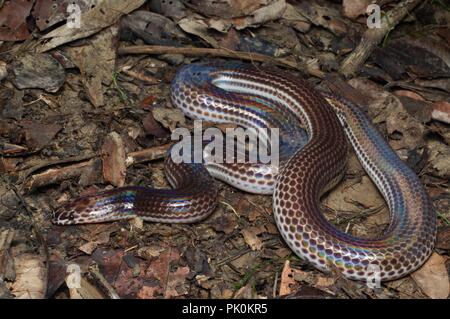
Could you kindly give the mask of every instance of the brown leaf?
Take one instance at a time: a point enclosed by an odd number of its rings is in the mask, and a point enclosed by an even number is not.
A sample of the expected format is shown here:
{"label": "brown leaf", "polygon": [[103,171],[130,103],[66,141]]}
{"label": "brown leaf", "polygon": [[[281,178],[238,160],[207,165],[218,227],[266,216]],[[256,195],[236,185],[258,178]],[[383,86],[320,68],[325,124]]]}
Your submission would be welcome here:
{"label": "brown leaf", "polygon": [[104,105],[104,91],[103,84],[108,85],[111,83],[114,72],[116,57],[115,51],[117,43],[118,26],[114,25],[101,31],[94,36],[90,38],[86,45],[73,47],[69,47],[67,50],[74,64],[80,69],[81,75],[81,80],[91,102],[96,107]]}
{"label": "brown leaf", "polygon": [[79,236],[88,242],[77,248],[89,255],[99,246],[97,245],[105,244],[109,242],[110,234],[116,230],[117,230],[117,226],[114,224],[96,224],[87,226],[86,231]]}
{"label": "brown leaf", "polygon": [[408,90],[396,90],[392,92],[398,96],[403,96],[408,97],[412,99],[423,101],[425,101],[425,100],[422,96],[415,92]]}
{"label": "brown leaf", "polygon": [[207,222],[215,231],[224,232],[225,234],[229,234],[234,231],[235,228],[236,230],[237,224],[236,215],[229,213],[231,214],[215,214],[213,215],[218,216],[211,219]]}
{"label": "brown leaf", "polygon": [[[71,13],[76,13],[74,12],[69,12],[68,4],[69,5],[75,1],[71,0],[61,0],[57,1],[51,0],[36,0],[36,2],[33,11],[33,16],[35,17],[36,25],[41,31],[46,29],[58,23],[67,19]],[[77,4],[81,12],[85,12],[95,7],[99,0],[77,0],[76,4]]]}
{"label": "brown leaf", "polygon": [[99,268],[104,277],[111,283],[114,282],[115,279],[120,270],[123,263],[122,259],[124,255],[123,250],[106,249],[102,248],[97,248],[92,255],[92,259],[99,265]]}
{"label": "brown leaf", "polygon": [[218,48],[219,45],[216,39],[209,34],[211,33],[207,31],[212,25],[207,23],[203,20],[193,16],[188,16],[188,17],[181,19],[178,23],[179,26],[184,32],[195,35],[199,37],[209,44],[214,48]]}
{"label": "brown leaf", "polygon": [[438,120],[445,123],[450,124],[450,103],[446,101],[437,101],[432,104],[432,110],[431,117],[436,120]]}
{"label": "brown leaf", "polygon": [[219,17],[224,18],[228,18],[241,17],[250,14],[267,3],[269,1],[259,0],[240,0],[222,1],[196,0],[190,0],[188,6],[203,15]]}
{"label": "brown leaf", "polygon": [[151,11],[156,12],[163,15],[163,16],[171,18],[175,18],[175,20],[178,20],[182,18],[186,15],[186,8],[183,3],[182,0],[175,0],[167,1],[163,0],[161,1],[150,1],[150,3],[147,3]]}
{"label": "brown leaf", "polygon": [[290,261],[286,260],[285,264],[282,271],[280,285],[279,292],[279,296],[287,295],[293,292],[294,291],[293,287],[296,283],[296,282],[293,277],[293,273],[294,274],[296,270],[291,268],[290,265]]}
{"label": "brown leaf", "polygon": [[262,241],[256,236],[262,232],[260,228],[256,227],[250,227],[248,228],[244,229],[240,232],[243,234],[245,242],[249,245],[252,250],[261,250],[261,249],[263,245]]}
{"label": "brown leaf", "polygon": [[180,46],[183,42],[187,42],[188,40],[186,36],[171,19],[151,11],[142,10],[138,10],[124,17],[121,21],[121,34],[125,35],[125,39],[129,39],[128,34],[129,33],[142,39],[145,43],[153,45]]}
{"label": "brown leaf", "polygon": [[35,54],[26,54],[15,60],[12,66],[12,81],[16,87],[20,89],[31,88],[40,88],[53,93],[59,90],[65,81],[65,71],[62,65],[54,58],[49,54]]}
{"label": "brown leaf", "polygon": [[151,246],[147,246],[139,248],[137,252],[138,256],[145,259],[151,259],[155,257],[158,257],[165,249],[166,251],[166,247],[156,246],[157,245],[153,245]]}
{"label": "brown leaf", "polygon": [[448,273],[445,265],[446,257],[441,256],[436,253],[433,253],[430,258],[423,266],[413,273],[412,272],[411,276],[424,293],[428,296],[433,299],[445,299],[449,296],[450,290],[450,286]]}
{"label": "brown leaf", "polygon": [[357,17],[366,13],[367,6],[372,3],[372,0],[343,0],[342,5],[342,12],[344,16],[353,19],[357,18]]}
{"label": "brown leaf", "polygon": [[[180,252],[174,248],[169,247],[157,257],[158,258],[151,262],[146,271],[145,276],[150,278],[154,278],[159,281],[160,291],[163,292],[165,298],[176,297],[188,293],[187,286],[184,286],[186,278],[190,271],[189,267],[178,267],[175,271],[171,271],[171,267],[172,263],[177,262],[180,258]],[[158,290],[155,289],[150,289],[151,294]]]}
{"label": "brown leaf", "polygon": [[179,251],[174,248],[169,247],[165,251],[160,254],[158,258],[154,260],[146,270],[147,275],[153,276],[161,282],[163,282],[167,279],[167,275],[169,270],[170,264],[173,261],[178,261],[180,257]]}
{"label": "brown leaf", "polygon": [[139,291],[136,296],[140,299],[154,299],[160,292],[161,288],[156,286],[150,286],[144,285]]}
{"label": "brown leaf", "polygon": [[118,21],[120,17],[133,11],[141,6],[146,0],[132,0],[128,1],[116,0],[110,0],[106,1],[102,1],[91,10],[81,14],[80,21],[81,28],[73,28],[72,25],[65,24],[58,28],[43,36],[43,39],[52,39],[45,43],[39,50],[41,53],[47,51],[69,42],[87,37],[94,34]]}
{"label": "brown leaf", "polygon": [[153,114],[152,113],[148,113],[144,118],[142,121],[145,133],[158,137],[164,137],[166,136],[170,133],[162,127],[154,118]]}
{"label": "brown leaf", "polygon": [[14,258],[16,278],[12,286],[12,292],[17,298],[24,299],[40,299],[45,297],[46,283],[46,268],[44,264],[42,256],[31,254],[22,254]]}
{"label": "brown leaf", "polygon": [[356,183],[352,183],[348,182],[344,183],[340,183],[338,187],[327,196],[324,202],[327,206],[337,211],[356,211],[360,210],[362,205],[365,208],[374,208],[384,204],[384,200],[379,194],[375,185],[368,176],[363,176],[360,182]]}
{"label": "brown leaf", "polygon": [[429,151],[430,149],[429,165],[431,169],[431,173],[436,176],[442,178],[446,179],[450,178],[450,161],[448,160],[450,155],[450,147],[444,143],[437,141],[432,140],[428,142]]}
{"label": "brown leaf", "polygon": [[255,290],[253,289],[251,284],[249,283],[238,290],[234,296],[233,300],[234,299],[256,299],[257,297]]}
{"label": "brown leaf", "polygon": [[123,186],[125,184],[126,170],[126,166],[125,162],[126,158],[125,150],[123,142],[119,134],[115,132],[111,132],[106,138],[104,143],[102,147],[103,171],[103,175],[106,181],[110,182],[113,185],[119,187]]}
{"label": "brown leaf", "polygon": [[438,228],[437,238],[436,247],[437,248],[439,249],[450,250],[450,226],[444,226]]}
{"label": "brown leaf", "polygon": [[167,288],[165,289],[164,298],[171,298],[180,296],[188,293],[189,286],[186,282],[186,278],[190,271],[189,266],[180,267],[173,273],[169,273],[169,277],[167,281]]}
{"label": "brown leaf", "polygon": [[23,128],[25,132],[26,143],[29,149],[34,151],[39,150],[46,146],[56,135],[62,128],[62,126],[55,124],[44,124],[36,122],[30,121],[23,121],[20,123]]}
{"label": "brown leaf", "polygon": [[258,9],[254,11],[249,15],[243,18],[239,18],[233,19],[233,24],[237,30],[241,30],[248,27],[261,25],[267,22],[275,20],[281,18],[286,9],[286,4],[285,0],[274,0],[269,4]]}
{"label": "brown leaf", "polygon": [[165,127],[173,131],[179,123],[182,126],[186,125],[185,124],[185,118],[184,114],[180,109],[176,109],[160,107],[154,107],[152,111],[154,119]]}
{"label": "brown leaf", "polygon": [[323,27],[329,30],[336,35],[340,35],[344,36],[347,32],[347,26],[343,21],[340,13],[336,6],[332,6],[327,3],[323,3],[316,1],[297,1],[291,4],[305,17],[314,25]]}
{"label": "brown leaf", "polygon": [[31,9],[33,5],[33,1],[25,0],[16,0],[12,1],[5,1],[1,7],[0,5],[0,41],[19,41],[27,39],[29,35],[26,19],[29,15]]}
{"label": "brown leaf", "polygon": [[386,91],[381,87],[367,80],[354,78],[348,82],[355,88],[364,92],[371,98],[368,104],[369,109],[368,113],[374,124],[385,123],[387,132],[392,139],[388,142],[395,151],[404,150],[413,150],[424,146],[424,135],[425,129],[424,125],[411,115],[402,103],[398,97],[391,93]]}
{"label": "brown leaf", "polygon": [[[3,173],[12,172],[16,171],[18,164],[23,161],[22,160],[21,158],[12,158],[0,157],[0,173]],[[0,156],[1,154],[3,152],[0,152]]]}
{"label": "brown leaf", "polygon": [[292,5],[288,3],[285,12],[284,12],[281,20],[283,24],[287,24],[295,29],[300,32],[305,33],[309,31],[311,27],[311,24],[308,19],[307,19]]}

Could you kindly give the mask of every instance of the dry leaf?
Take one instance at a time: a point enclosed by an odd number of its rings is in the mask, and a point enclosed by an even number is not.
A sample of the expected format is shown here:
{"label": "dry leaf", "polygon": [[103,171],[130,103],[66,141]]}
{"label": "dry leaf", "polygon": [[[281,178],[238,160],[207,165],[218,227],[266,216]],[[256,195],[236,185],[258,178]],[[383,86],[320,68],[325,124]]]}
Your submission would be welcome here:
{"label": "dry leaf", "polygon": [[340,183],[338,187],[330,193],[331,194],[324,199],[324,204],[334,210],[339,211],[345,211],[345,212],[361,210],[361,205],[365,208],[374,208],[384,204],[384,200],[379,194],[376,187],[368,176],[363,176],[360,182],[356,183],[352,183],[348,182]]}
{"label": "dry leaf", "polygon": [[211,36],[209,35],[208,31],[209,25],[201,19],[197,18],[193,16],[188,17],[184,18],[178,22],[178,24],[182,30],[188,33],[193,34],[201,38],[209,44],[214,48],[218,48],[219,46],[218,42]]}
{"label": "dry leaf", "polygon": [[147,270],[147,274],[152,275],[162,283],[164,283],[167,278],[167,275],[169,271],[170,263],[178,261],[180,257],[180,253],[174,248],[168,247],[164,252],[159,255],[158,259],[154,260],[150,265]]}
{"label": "dry leaf", "polygon": [[436,247],[437,248],[439,249],[450,250],[450,226],[443,226],[438,228],[437,238]]}
{"label": "dry leaf", "polygon": [[141,299],[154,299],[159,292],[160,291],[160,287],[152,286],[148,286],[144,285],[139,291],[137,295],[138,298]]}
{"label": "dry leaf", "polygon": [[244,286],[237,291],[233,299],[254,299],[257,297],[255,292],[252,288],[251,284],[248,284]]}
{"label": "dry leaf", "polygon": [[425,100],[422,96],[415,92],[408,90],[396,90],[392,92],[398,96],[402,96],[421,101],[425,101]]}
{"label": "dry leaf", "polygon": [[113,185],[119,187],[123,186],[125,184],[126,170],[126,166],[125,162],[126,158],[124,144],[119,134],[115,132],[111,132],[106,138],[104,143],[102,147],[103,171],[103,175],[105,180],[109,182]]}
{"label": "dry leaf", "polygon": [[16,87],[20,89],[29,88],[40,88],[53,93],[58,91],[65,81],[65,71],[62,65],[53,57],[49,54],[25,54],[13,62],[11,71],[12,75],[12,81]]}
{"label": "dry leaf", "polygon": [[286,9],[286,4],[285,0],[279,0],[273,2],[266,6],[260,8],[251,13],[252,14],[242,19],[239,18],[233,19],[233,23],[236,29],[239,30],[252,26],[256,26],[261,25],[269,21],[275,20],[281,18]]}
{"label": "dry leaf", "polygon": [[97,107],[104,105],[104,89],[102,85],[110,85],[114,72],[116,57],[116,49],[118,30],[118,26],[114,25],[101,31],[94,36],[90,38],[86,45],[73,47],[68,47],[67,51],[75,65],[79,68],[81,75],[81,81],[92,104]]}
{"label": "dry leaf", "polygon": [[199,0],[189,0],[189,7],[201,14],[209,16],[214,16],[224,18],[233,18],[240,17],[252,14],[256,10],[261,7],[275,1],[273,0],[229,0],[221,1]]}
{"label": "dry leaf", "polygon": [[121,16],[125,15],[139,8],[146,0],[131,0],[127,1],[117,0],[105,0],[96,5],[93,9],[81,14],[80,19],[80,28],[74,28],[72,25],[66,24],[58,28],[43,36],[42,39],[52,39],[45,43],[39,50],[41,53],[55,48],[63,44],[79,39],[85,38],[96,33],[105,28],[117,22]]}
{"label": "dry leaf", "polygon": [[283,23],[288,25],[292,27],[298,31],[304,33],[308,32],[311,27],[311,23],[292,5],[291,4],[287,4],[285,12],[284,12],[281,20]]}
{"label": "dry leaf", "polygon": [[334,34],[344,36],[348,32],[346,24],[342,20],[341,14],[339,11],[340,6],[332,5],[326,2],[312,1],[298,1],[294,2],[291,2],[298,12],[311,22],[313,25],[320,26],[330,31]]}
{"label": "dry leaf", "polygon": [[56,135],[62,128],[62,126],[57,124],[43,124],[38,122],[28,121],[22,121],[21,125],[23,128],[25,135],[26,143],[29,149],[34,151],[39,150],[45,147]]}
{"label": "dry leaf", "polygon": [[166,247],[157,246],[153,245],[155,246],[149,246],[143,247],[138,249],[137,253],[139,257],[146,259],[150,259],[156,257],[158,257],[163,251],[167,249]]}
{"label": "dry leaf", "polygon": [[411,276],[424,293],[428,296],[433,299],[445,299],[449,296],[450,290],[450,286],[448,273],[445,265],[446,257],[441,256],[437,253],[433,253],[426,263],[420,268],[418,270],[411,274]]}
{"label": "dry leaf", "polygon": [[[138,10],[124,17],[121,21],[121,29],[122,39],[126,40],[138,37],[142,39],[146,44],[155,45],[179,46],[188,41],[185,34],[181,31],[171,19],[156,13],[144,10]],[[126,34],[130,32],[130,36]]]}
{"label": "dry leaf", "polygon": [[441,121],[445,123],[450,124],[450,103],[446,101],[438,101],[432,104],[432,111],[431,116],[433,119]]}
{"label": "dry leaf", "polygon": [[28,38],[29,34],[26,19],[29,15],[30,11],[33,6],[33,1],[25,0],[16,0],[14,1],[10,1],[0,2],[0,12],[0,41],[15,41],[24,40]]}
{"label": "dry leaf", "polygon": [[178,124],[180,124],[180,126],[185,126],[185,117],[183,112],[179,109],[173,109],[160,107],[157,107],[153,108],[153,116],[156,121],[160,123],[165,127],[173,131]]}
{"label": "dry leaf", "polygon": [[163,128],[154,118],[153,113],[149,113],[143,118],[142,122],[145,133],[151,135],[158,137],[164,137],[168,135],[168,131]]}
{"label": "dry leaf", "polygon": [[190,271],[190,269],[187,265],[183,267],[179,267],[174,273],[169,273],[169,277],[167,281],[166,290],[165,288],[164,298],[169,298],[178,297],[187,294],[189,290],[189,285],[186,281],[186,278]]}
{"label": "dry leaf", "polygon": [[415,119],[405,108],[398,97],[391,93],[384,90],[383,88],[368,80],[355,78],[349,81],[350,85],[369,96],[370,100],[368,104],[368,109],[369,116],[375,124],[386,123],[387,132],[392,139],[388,141],[390,145],[394,150],[411,150],[419,148],[424,145],[424,135],[425,129],[424,125]]}
{"label": "dry leaf", "polygon": [[258,237],[257,235],[261,233],[263,231],[258,227],[251,227],[244,229],[240,232],[243,234],[245,242],[249,245],[252,250],[259,250],[263,247],[263,243],[262,242]]}
{"label": "dry leaf", "polygon": [[290,261],[286,260],[285,264],[282,271],[280,284],[279,295],[280,296],[287,295],[293,292],[293,287],[296,283],[295,279],[294,281],[293,274],[294,274],[296,270],[291,268],[290,265]]}
{"label": "dry leaf", "polygon": [[41,299],[45,297],[46,285],[46,268],[43,262],[43,258],[41,256],[27,253],[14,257],[15,268],[16,272],[16,279],[12,286],[12,292],[18,299]]}
{"label": "dry leaf", "polygon": [[430,156],[429,161],[432,174],[438,177],[446,179],[450,179],[450,160],[449,162],[450,154],[450,147],[443,143],[435,140],[430,140],[428,143],[428,147],[430,151]]}
{"label": "dry leaf", "polygon": [[95,242],[88,242],[78,247],[79,250],[87,254],[87,255],[91,255],[93,251],[97,248],[98,244]]}
{"label": "dry leaf", "polygon": [[343,15],[351,19],[357,18],[357,17],[366,13],[367,6],[373,2],[372,0],[343,0],[342,5],[342,11]]}
{"label": "dry leaf", "polygon": [[68,5],[76,3],[72,0],[60,0],[56,1],[52,0],[36,0],[35,5],[33,9],[32,14],[35,18],[36,26],[42,31],[54,25],[67,19],[71,15],[76,12],[75,11],[78,7],[82,13],[96,6],[94,5],[103,0],[77,0],[76,5],[78,6],[72,10],[72,8]]}

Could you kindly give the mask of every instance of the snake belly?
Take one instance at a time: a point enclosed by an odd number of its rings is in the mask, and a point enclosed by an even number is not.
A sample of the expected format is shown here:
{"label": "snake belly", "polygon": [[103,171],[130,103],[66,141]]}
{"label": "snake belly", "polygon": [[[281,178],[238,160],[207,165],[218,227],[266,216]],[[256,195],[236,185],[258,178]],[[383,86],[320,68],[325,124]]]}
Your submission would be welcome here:
{"label": "snake belly", "polygon": [[[436,216],[429,198],[415,173],[401,161],[359,108],[348,101],[330,94],[322,94],[315,90],[305,81],[277,71],[256,68],[247,64],[233,63],[215,64],[196,63],[181,67],[171,84],[172,103],[190,117],[217,122],[232,122],[244,127],[277,127],[281,129],[280,170],[269,165],[241,163],[218,163],[205,160],[203,164],[174,163],[169,156],[166,162],[166,175],[174,189],[166,190],[137,187],[126,187],[78,198],[56,210],[53,219],[54,224],[75,224],[116,220],[139,216],[145,220],[160,222],[195,222],[208,216],[216,208],[217,192],[212,176],[243,190],[254,193],[273,194],[273,208],[275,221],[282,237],[295,254],[324,271],[336,269],[349,279],[366,280],[373,275],[383,281],[396,279],[414,271],[426,261],[433,249],[436,236]],[[390,226],[380,237],[368,239],[358,238],[339,230],[327,221],[320,209],[320,197],[342,178],[347,159],[347,139],[351,144],[364,168],[386,201],[390,211]]]}

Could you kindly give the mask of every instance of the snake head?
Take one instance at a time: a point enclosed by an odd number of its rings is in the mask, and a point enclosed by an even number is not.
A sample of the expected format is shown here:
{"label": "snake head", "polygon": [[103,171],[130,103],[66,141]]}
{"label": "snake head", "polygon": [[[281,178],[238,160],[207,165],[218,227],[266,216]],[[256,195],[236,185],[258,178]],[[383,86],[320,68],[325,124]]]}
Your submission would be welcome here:
{"label": "snake head", "polygon": [[136,194],[136,187],[125,187],[101,192],[91,195],[82,196],[63,205],[53,212],[52,223],[59,225],[69,225],[91,223],[98,223],[108,221],[112,221],[125,219],[133,217],[134,201]]}
{"label": "snake head", "polygon": [[230,61],[226,63],[194,63],[186,65],[180,68],[172,81],[171,87],[171,91],[177,93],[180,87],[188,86],[199,87],[205,86],[210,87],[216,79],[229,73],[237,69],[242,69],[248,67],[248,65],[241,62]]}
{"label": "snake head", "polygon": [[63,205],[54,211],[52,215],[52,223],[58,225],[69,225],[80,224],[88,222],[92,218],[89,218],[91,210],[91,207],[95,206],[95,201],[94,196],[86,196],[81,198],[71,201]]}
{"label": "snake head", "polygon": [[218,69],[211,65],[203,63],[191,63],[193,64],[186,65],[179,69],[176,75],[172,81],[171,87],[171,91],[177,91],[178,87],[182,87],[186,85],[191,86],[195,86],[210,85],[210,83],[214,77],[214,73]]}

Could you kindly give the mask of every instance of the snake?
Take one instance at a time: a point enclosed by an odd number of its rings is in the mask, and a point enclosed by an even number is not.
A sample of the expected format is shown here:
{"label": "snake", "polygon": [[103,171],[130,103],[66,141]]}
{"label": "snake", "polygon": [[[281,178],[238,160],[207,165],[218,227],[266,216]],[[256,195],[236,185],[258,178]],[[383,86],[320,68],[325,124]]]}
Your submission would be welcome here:
{"label": "snake", "polygon": [[[274,220],[283,240],[297,256],[324,272],[336,271],[352,280],[367,280],[374,277],[382,281],[392,280],[405,276],[422,266],[432,253],[436,239],[437,221],[432,203],[418,177],[397,155],[361,108],[343,97],[316,90],[308,81],[284,71],[237,62],[196,62],[181,67],[171,81],[170,94],[172,104],[193,119],[222,123],[232,123],[245,128],[280,128],[280,162],[278,166],[261,163],[230,163],[203,159],[199,162],[174,161],[170,154],[165,159],[165,175],[172,189],[162,189],[133,186],[121,187],[75,198],[53,212],[52,223],[60,225],[106,222],[139,217],[146,221],[169,223],[191,223],[200,221],[210,216],[217,206],[219,190],[215,178],[247,192],[261,194],[272,194]],[[389,209],[389,224],[380,236],[373,238],[356,237],[338,228],[328,221],[321,209],[321,197],[341,181],[345,171],[349,150],[348,143],[352,146],[361,165],[379,190]]]}

